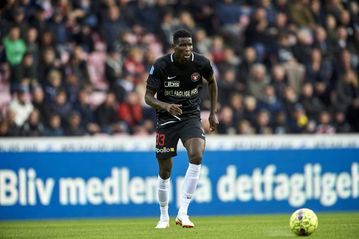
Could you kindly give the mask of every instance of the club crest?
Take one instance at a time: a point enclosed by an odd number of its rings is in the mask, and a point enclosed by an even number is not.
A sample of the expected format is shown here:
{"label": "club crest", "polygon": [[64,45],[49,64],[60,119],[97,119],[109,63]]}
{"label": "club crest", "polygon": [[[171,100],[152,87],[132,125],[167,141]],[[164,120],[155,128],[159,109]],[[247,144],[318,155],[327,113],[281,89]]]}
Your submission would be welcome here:
{"label": "club crest", "polygon": [[193,73],[191,76],[191,80],[194,82],[198,81],[200,78],[201,77],[199,73],[197,72]]}

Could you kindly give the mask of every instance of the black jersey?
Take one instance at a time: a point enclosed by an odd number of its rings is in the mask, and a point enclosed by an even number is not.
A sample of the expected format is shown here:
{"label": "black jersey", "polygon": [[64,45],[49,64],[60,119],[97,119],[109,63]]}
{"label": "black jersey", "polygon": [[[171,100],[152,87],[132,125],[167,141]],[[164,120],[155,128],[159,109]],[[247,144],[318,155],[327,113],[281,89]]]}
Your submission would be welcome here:
{"label": "black jersey", "polygon": [[213,75],[213,70],[209,60],[200,54],[192,53],[191,58],[186,64],[181,64],[174,61],[174,53],[168,54],[158,59],[152,67],[147,80],[147,88],[157,92],[157,99],[167,103],[180,104],[183,113],[179,117],[170,115],[168,112],[162,110],[158,110],[157,113],[158,120],[160,124],[165,122],[197,117],[200,118],[200,92],[203,83],[203,79],[208,79]]}

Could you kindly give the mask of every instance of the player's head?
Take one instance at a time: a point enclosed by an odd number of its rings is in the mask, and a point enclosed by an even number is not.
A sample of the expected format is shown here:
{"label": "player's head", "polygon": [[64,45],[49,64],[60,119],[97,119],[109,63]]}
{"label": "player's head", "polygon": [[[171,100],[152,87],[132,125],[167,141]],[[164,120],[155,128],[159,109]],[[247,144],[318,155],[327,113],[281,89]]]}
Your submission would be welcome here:
{"label": "player's head", "polygon": [[173,35],[173,48],[175,52],[176,59],[180,62],[185,62],[189,60],[192,54],[193,46],[191,33],[186,30],[177,30]]}

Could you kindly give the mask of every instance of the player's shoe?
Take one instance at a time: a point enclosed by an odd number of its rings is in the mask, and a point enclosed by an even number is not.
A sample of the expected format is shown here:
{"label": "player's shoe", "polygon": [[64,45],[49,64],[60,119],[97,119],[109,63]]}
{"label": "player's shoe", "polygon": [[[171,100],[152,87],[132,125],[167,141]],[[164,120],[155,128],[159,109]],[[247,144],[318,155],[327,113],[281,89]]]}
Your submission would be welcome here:
{"label": "player's shoe", "polygon": [[177,216],[176,219],[176,225],[179,225],[183,227],[184,228],[194,228],[194,223],[191,222],[188,216],[189,215],[185,215],[181,216]]}
{"label": "player's shoe", "polygon": [[169,221],[162,221],[160,220],[157,224],[155,228],[158,229],[165,229],[170,227]]}

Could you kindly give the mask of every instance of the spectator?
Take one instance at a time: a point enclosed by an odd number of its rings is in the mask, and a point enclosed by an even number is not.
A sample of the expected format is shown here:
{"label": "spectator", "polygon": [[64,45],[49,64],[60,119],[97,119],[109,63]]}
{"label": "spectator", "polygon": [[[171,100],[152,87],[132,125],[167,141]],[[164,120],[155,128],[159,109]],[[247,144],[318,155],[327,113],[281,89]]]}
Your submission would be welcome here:
{"label": "spectator", "polygon": [[290,127],[289,127],[286,113],[283,111],[279,111],[275,116],[273,127],[273,133],[276,134],[287,134],[291,133]]}
{"label": "spectator", "polygon": [[183,28],[189,31],[193,36],[196,31],[196,24],[193,19],[191,14],[187,11],[181,11],[179,15],[179,24],[178,28]]}
{"label": "spectator", "polygon": [[312,13],[308,7],[307,2],[306,4],[305,0],[294,0],[292,4],[291,2],[289,5],[289,14],[294,22],[300,26],[303,26],[312,27],[315,25],[315,21],[313,16]]}
{"label": "spectator", "polygon": [[101,26],[103,39],[105,39],[106,44],[107,46],[111,46],[116,40],[120,35],[123,32],[128,29],[128,27],[125,21],[121,16],[121,11],[119,7],[115,5],[111,6],[109,6],[107,12],[106,16],[104,16],[103,22]]}
{"label": "spectator", "polygon": [[167,13],[166,11],[162,17],[161,30],[162,34],[162,40],[165,49],[169,49],[172,43],[172,33],[178,28],[179,22],[178,24],[178,19],[174,17],[174,15],[172,11],[168,11]]}
{"label": "spectator", "polygon": [[57,137],[64,136],[64,132],[62,127],[60,126],[62,125],[61,118],[59,115],[55,114],[51,114],[49,117],[48,125],[45,130],[44,133],[45,136],[53,137]]}
{"label": "spectator", "polygon": [[218,65],[218,64],[224,60],[224,41],[222,37],[218,35],[212,38],[211,54],[212,56],[213,62]]}
{"label": "spectator", "polygon": [[238,123],[237,129],[237,133],[241,135],[253,135],[255,134],[255,130],[251,125],[249,121],[245,120],[240,120]]}
{"label": "spectator", "polygon": [[244,114],[244,119],[245,119],[250,122],[250,124],[254,126],[256,122],[256,115],[258,110],[257,107],[257,101],[255,97],[253,96],[245,96],[244,101],[244,109],[245,107]]}
{"label": "spectator", "polygon": [[267,58],[267,54],[270,50],[270,45],[272,40],[269,31],[269,22],[268,22],[265,9],[260,7],[255,10],[252,16],[252,18],[246,30],[245,36],[246,38],[246,46],[252,46],[256,49],[257,60],[262,63],[264,62],[265,58]]}
{"label": "spectator", "polygon": [[334,121],[333,125],[336,131],[336,133],[349,133],[352,131],[351,128],[350,124],[347,122],[345,112],[340,111],[336,111],[334,114]]}
{"label": "spectator", "polygon": [[64,123],[67,122],[68,117],[69,115],[72,110],[72,106],[67,100],[67,94],[65,90],[63,89],[59,89],[56,91],[56,95],[54,101],[49,104],[49,108],[48,110],[49,114],[57,114],[61,117],[61,121]]}
{"label": "spectator", "polygon": [[73,38],[75,43],[81,47],[86,53],[92,53],[95,49],[95,42],[93,38],[93,32],[89,24],[87,23],[83,23],[80,27],[80,31],[74,34]]}
{"label": "spectator", "polygon": [[289,87],[286,87],[284,93],[284,97],[283,101],[284,107],[286,113],[289,118],[292,118],[294,114],[296,105],[298,102],[298,97],[294,90],[291,86],[287,86]]}
{"label": "spectator", "polygon": [[141,101],[140,95],[136,92],[131,92],[127,94],[126,101],[119,104],[118,109],[118,118],[126,123],[129,127],[129,129],[137,127],[137,131],[139,126],[142,124],[142,118],[143,120]]}
{"label": "spectator", "polygon": [[79,81],[78,77],[74,74],[73,74],[66,75],[66,76],[64,84],[64,88],[68,96],[68,101],[73,105],[75,104],[77,100],[77,96],[81,88],[87,88],[84,86],[88,84],[81,84]]}
{"label": "spectator", "polygon": [[219,98],[219,103],[222,105],[229,105],[229,96],[235,93],[239,86],[237,81],[236,80],[236,76],[235,71],[232,67],[224,72],[223,73],[223,79],[218,82],[218,86],[219,92],[218,90]]}
{"label": "spectator", "polygon": [[145,69],[143,63],[144,58],[143,51],[139,48],[134,48],[132,49],[131,49],[126,57],[125,56],[124,63],[124,69],[127,73],[134,74],[139,74],[144,73]]}
{"label": "spectator", "polygon": [[230,94],[230,99],[229,104],[233,112],[233,119],[234,123],[238,122],[242,119],[244,118],[244,110],[243,97],[239,93],[235,93],[231,95]]}
{"label": "spectator", "polygon": [[35,27],[39,33],[44,33],[46,30],[48,26],[46,22],[47,18],[46,12],[44,8],[39,4],[35,4],[34,8],[34,12],[32,16],[29,19],[30,26]]}
{"label": "spectator", "polygon": [[299,62],[299,63],[303,64],[307,62],[310,57],[310,55],[312,50],[311,46],[313,43],[313,37],[311,32],[309,29],[303,28],[305,29],[300,29],[297,34],[297,38],[298,42],[293,46],[293,50],[294,56]]}
{"label": "spectator", "polygon": [[326,111],[322,111],[320,114],[319,119],[319,123],[316,128],[316,131],[314,131],[318,134],[335,134],[335,129],[331,124],[331,117],[330,113]]}
{"label": "spectator", "polygon": [[25,78],[29,80],[29,83],[34,84],[38,83],[37,73],[36,64],[34,64],[34,61],[33,54],[29,53],[25,53],[21,64],[17,68],[16,72],[13,74],[16,79],[16,82],[20,82]]}
{"label": "spectator", "polygon": [[21,38],[24,38],[29,27],[26,17],[25,13],[25,9],[22,7],[17,7],[16,9],[15,7],[12,11],[10,10],[12,17],[12,21],[14,26],[15,25],[19,26],[20,30],[20,34]]}
{"label": "spectator", "polygon": [[89,73],[87,67],[85,59],[85,54],[81,46],[76,46],[70,57],[69,61],[65,69],[66,74],[72,74],[76,76],[79,80],[82,85],[90,83]]}
{"label": "spectator", "polygon": [[45,95],[46,100],[49,100],[49,102],[54,102],[55,100],[57,91],[61,88],[62,82],[62,75],[60,71],[56,70],[51,70],[48,75],[47,78],[47,83],[44,87]]}
{"label": "spectator", "polygon": [[232,69],[236,71],[238,67],[239,61],[238,57],[235,54],[233,49],[228,47],[224,49],[224,56],[223,61],[222,61],[218,64],[218,68],[220,72],[223,72],[227,70],[228,69]]}
{"label": "spectator", "polygon": [[310,81],[315,87],[316,93],[322,102],[326,105],[330,105],[330,93],[331,81],[333,73],[332,65],[326,60],[322,58],[321,51],[314,48],[311,53],[311,60],[306,67],[306,80]]}
{"label": "spectator", "polygon": [[101,128],[101,132],[109,134],[122,133],[127,133],[128,129],[127,130],[127,125],[120,121],[117,116],[117,112],[116,110],[117,104],[115,94],[112,92],[108,92],[106,96],[105,100],[95,111],[96,121],[99,125]]}
{"label": "spectator", "polygon": [[294,57],[290,57],[287,62],[283,64],[283,66],[285,70],[288,81],[288,85],[290,85],[293,89],[298,96],[300,94],[301,86],[304,80],[305,76],[305,66],[298,62]]}
{"label": "spectator", "polygon": [[337,26],[337,22],[334,16],[329,14],[330,15],[326,15],[326,19],[325,26],[330,44],[334,45],[337,39],[336,30]]}
{"label": "spectator", "polygon": [[17,126],[17,127],[21,127],[28,118],[34,107],[33,106],[29,98],[29,90],[28,86],[24,85],[20,85],[17,90],[16,97],[10,103],[9,108],[11,112],[14,112],[15,116],[15,122]]}
{"label": "spectator", "polygon": [[65,135],[68,136],[83,136],[87,133],[86,132],[81,123],[81,116],[78,112],[74,111],[72,111],[67,117],[67,126],[65,129]]}
{"label": "spectator", "polygon": [[270,114],[268,111],[264,110],[260,110],[257,115],[256,119],[256,123],[255,127],[256,131],[256,134],[273,134],[272,127],[271,129],[270,122]]}
{"label": "spectator", "polygon": [[[285,34],[289,34],[289,31],[287,27],[288,21],[288,17],[286,13],[284,12],[278,12],[276,16],[275,17],[275,21],[271,26],[269,30],[269,33],[271,37],[273,40],[273,45],[277,45],[278,44],[274,41],[277,39],[279,39],[280,36]],[[275,54],[275,52],[272,52],[276,49],[272,49],[271,54]]]}
{"label": "spectator", "polygon": [[294,105],[294,108],[293,115],[291,115],[291,119],[290,123],[291,127],[291,132],[294,133],[298,134],[299,133],[309,133],[313,130],[312,127],[314,127],[309,120],[307,115],[302,105],[298,103]]}
{"label": "spectator", "polygon": [[328,40],[327,36],[327,32],[325,30],[322,26],[317,26],[315,29],[315,33],[314,38],[313,47],[320,50],[323,57],[324,57],[327,59],[332,59],[333,57],[333,53],[334,53],[332,48],[333,48],[331,44]]}
{"label": "spectator", "polygon": [[261,0],[260,2],[260,6],[264,8],[266,12],[267,21],[268,21],[270,25],[274,24],[276,15],[277,15],[277,12],[271,1],[272,0]]}
{"label": "spectator", "polygon": [[13,111],[9,108],[5,114],[5,118],[0,121],[0,136],[3,137],[10,137],[19,136],[19,131],[20,127],[17,125],[16,120],[16,112]]}
{"label": "spectator", "polygon": [[335,87],[336,96],[336,100],[335,104],[337,109],[342,111],[346,111],[351,104],[357,99],[359,98],[359,81],[357,76],[354,71],[348,71],[348,72],[341,76]]}
{"label": "spectator", "polygon": [[232,32],[236,31],[236,27],[239,22],[239,21],[241,14],[241,9],[239,5],[237,4],[232,0],[224,0],[222,3],[222,1],[217,5],[216,10],[216,14],[218,18],[220,26],[224,29],[223,30]]}
{"label": "spectator", "polygon": [[310,119],[315,121],[318,117],[320,112],[322,112],[325,108],[324,104],[322,103],[316,95],[314,95],[314,91],[313,86],[310,82],[303,83],[301,95],[299,100],[302,104]]}
{"label": "spectator", "polygon": [[57,58],[61,57],[60,56],[60,53],[59,48],[56,47],[56,44],[55,39],[53,34],[50,30],[46,30],[46,31],[41,34],[43,35],[40,35],[40,44],[42,49],[53,49]]}
{"label": "spectator", "polygon": [[217,128],[218,134],[227,134],[225,135],[232,134],[236,134],[236,130],[233,124],[233,112],[231,108],[227,106],[223,106],[225,107],[222,107],[219,113],[219,124]]}
{"label": "spectator", "polygon": [[243,58],[242,62],[239,64],[238,69],[238,75],[237,77],[241,85],[241,90],[243,93],[246,89],[247,81],[248,77],[249,79],[250,71],[252,67],[256,61],[256,53],[255,49],[251,47],[248,47],[244,49]]}
{"label": "spectator", "polygon": [[99,134],[101,130],[98,124],[96,123],[95,114],[94,110],[90,104],[89,100],[91,92],[87,88],[83,88],[78,92],[76,102],[74,105],[74,110],[79,113],[84,129],[91,135]]}
{"label": "spectator", "polygon": [[277,64],[273,66],[272,65],[271,78],[271,85],[274,87],[275,93],[279,98],[281,100],[283,100],[285,90],[288,85],[286,77],[285,71],[282,65]]}
{"label": "spectator", "polygon": [[[33,67],[38,71],[39,64],[41,56],[40,47],[38,43],[38,33],[36,29],[37,28],[31,27],[27,32],[26,37],[25,39],[27,47],[27,53],[28,53],[32,54],[33,60]],[[38,75],[36,78],[39,79]],[[36,72],[37,74],[39,73],[37,72]]]}
{"label": "spectator", "polygon": [[20,64],[26,51],[26,45],[24,40],[20,38],[20,28],[16,25],[11,27],[8,34],[3,40],[7,62],[13,67],[14,67]]}
{"label": "spectator", "polygon": [[107,50],[107,55],[105,65],[105,78],[107,81],[110,89],[114,89],[115,86],[118,80],[121,78],[122,74],[122,70],[123,66],[121,56],[119,52],[113,47],[109,47]]}
{"label": "spectator", "polygon": [[123,74],[122,78],[119,80],[118,80],[116,85],[114,89],[112,88],[116,94],[116,96],[119,102],[121,102],[126,99],[125,98],[128,92],[131,92],[135,90],[136,84],[136,78],[134,74],[126,73],[127,74]]}
{"label": "spectator", "polygon": [[43,121],[41,122],[46,123],[45,119],[46,120],[48,116],[47,113],[48,113],[47,110],[48,105],[47,104],[45,101],[45,95],[43,90],[41,86],[37,84],[32,86],[31,97],[31,101],[35,109],[38,110],[40,117],[40,121]]}
{"label": "spectator", "polygon": [[10,76],[11,86],[10,91],[12,94],[19,83],[19,77],[17,73],[21,64],[23,57],[26,52],[26,45],[24,40],[20,38],[20,28],[17,26],[12,26],[9,31],[8,35],[3,39],[3,43],[5,56],[10,66],[10,72],[11,72]]}
{"label": "spectator", "polygon": [[63,68],[60,62],[56,57],[55,52],[53,48],[47,48],[42,50],[42,56],[40,64],[41,66],[38,70],[38,79],[42,86],[46,86],[47,84],[47,79],[50,72],[54,70],[58,71],[61,75],[63,72]]}
{"label": "spectator", "polygon": [[267,110],[270,114],[271,115],[269,116],[274,115],[278,112],[283,110],[283,106],[282,101],[278,98],[272,85],[266,85],[263,91],[263,96],[258,105],[260,106],[257,106],[261,109]]}
{"label": "spectator", "polygon": [[207,35],[206,31],[202,29],[198,29],[195,34],[194,36],[194,40],[195,48],[198,52],[204,55],[206,55],[210,53],[211,40]]}
{"label": "spectator", "polygon": [[66,20],[64,15],[59,11],[55,11],[50,20],[48,25],[54,39],[54,43],[60,47],[65,47],[68,42],[70,41],[70,37],[71,33],[66,24]]}
{"label": "spectator", "polygon": [[316,23],[320,25],[324,25],[325,23],[325,16],[324,12],[322,8],[322,5],[320,0],[313,0],[311,1],[310,2],[310,10],[313,17]]}
{"label": "spectator", "polygon": [[149,1],[139,0],[137,6],[135,6],[134,13],[135,17],[139,24],[145,28],[152,32],[158,32],[158,28],[160,24],[160,22],[159,9],[155,7],[157,6],[151,5],[147,2]]}
{"label": "spectator", "polygon": [[259,64],[254,64],[251,69],[250,75],[248,81],[248,93],[252,94],[256,99],[263,100],[263,95],[265,87],[270,83],[270,79],[266,73],[266,69],[264,65],[257,63]]}
{"label": "spectator", "polygon": [[36,137],[43,136],[44,134],[44,127],[41,121],[40,114],[38,110],[34,109],[29,115],[28,119],[25,122],[20,129],[20,131],[19,135],[22,136]]}

